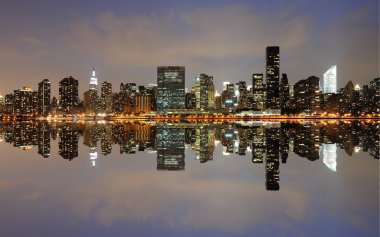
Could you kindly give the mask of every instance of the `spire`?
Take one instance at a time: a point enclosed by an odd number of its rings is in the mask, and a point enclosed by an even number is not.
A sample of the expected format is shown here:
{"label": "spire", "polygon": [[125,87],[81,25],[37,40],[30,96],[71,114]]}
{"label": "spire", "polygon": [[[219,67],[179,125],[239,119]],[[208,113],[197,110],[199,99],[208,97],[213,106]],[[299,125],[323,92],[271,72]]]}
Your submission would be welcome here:
{"label": "spire", "polygon": [[90,80],[90,89],[96,89],[96,88],[98,84],[98,83],[95,70],[93,66],[92,74]]}

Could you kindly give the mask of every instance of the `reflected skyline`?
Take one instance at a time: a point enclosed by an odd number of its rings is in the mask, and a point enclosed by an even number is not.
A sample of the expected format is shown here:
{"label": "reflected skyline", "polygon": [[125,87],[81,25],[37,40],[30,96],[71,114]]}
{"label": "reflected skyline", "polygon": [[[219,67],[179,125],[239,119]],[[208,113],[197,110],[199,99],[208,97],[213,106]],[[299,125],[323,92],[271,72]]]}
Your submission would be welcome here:
{"label": "reflected skyline", "polygon": [[[266,190],[280,190],[280,167],[289,162],[288,157],[291,152],[302,158],[312,161],[322,160],[326,167],[334,173],[338,170],[337,150],[342,149],[350,156],[355,152],[367,152],[375,159],[379,159],[379,138],[377,134],[379,127],[379,122],[367,123],[360,121],[342,121],[335,123],[306,122],[302,123],[274,122],[213,123],[203,124],[191,123],[162,123],[152,124],[140,122],[136,123],[46,123],[19,122],[0,125],[0,136],[4,138],[5,142],[24,150],[32,150],[36,148],[38,153],[44,158],[50,158],[51,144],[58,136],[58,153],[60,157],[69,161],[78,158],[79,141],[83,139],[83,145],[88,148],[89,165],[94,168],[98,159],[98,151],[105,157],[113,152],[119,151],[121,157],[127,157],[138,152],[145,152],[156,153],[156,165],[158,171],[186,171],[186,159],[195,159],[202,163],[213,162],[215,149],[222,149],[223,157],[232,154],[250,158],[252,165],[261,166],[265,169],[265,184]],[[186,149],[191,149],[193,154],[189,157],[185,157]]]}

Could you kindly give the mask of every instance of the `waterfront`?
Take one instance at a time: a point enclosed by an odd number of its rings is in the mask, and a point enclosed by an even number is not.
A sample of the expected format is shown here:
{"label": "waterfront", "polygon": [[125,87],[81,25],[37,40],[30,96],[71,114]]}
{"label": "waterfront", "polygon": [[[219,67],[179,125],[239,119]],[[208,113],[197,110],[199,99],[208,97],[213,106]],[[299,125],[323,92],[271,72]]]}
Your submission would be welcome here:
{"label": "waterfront", "polygon": [[26,122],[8,123],[0,126],[1,141],[0,146],[1,167],[0,174],[0,184],[2,207],[0,236],[105,236],[146,235],[189,236],[250,236],[254,235],[297,236],[377,236],[379,225],[379,123],[375,121],[337,121],[293,123],[279,122],[245,122],[236,123],[154,123],[138,122],[66,123]]}

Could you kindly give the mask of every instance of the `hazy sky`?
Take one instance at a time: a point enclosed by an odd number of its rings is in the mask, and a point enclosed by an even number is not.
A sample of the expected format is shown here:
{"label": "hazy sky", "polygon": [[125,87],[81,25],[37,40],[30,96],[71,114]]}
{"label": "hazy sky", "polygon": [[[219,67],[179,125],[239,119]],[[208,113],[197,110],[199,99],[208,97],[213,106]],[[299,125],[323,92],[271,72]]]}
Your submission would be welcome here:
{"label": "hazy sky", "polygon": [[114,91],[119,91],[119,83],[134,82],[140,85],[156,82],[156,67],[160,65],[186,65],[186,85],[189,89],[193,84],[194,77],[202,73],[213,75],[218,91],[222,90],[222,81],[236,82],[240,80],[251,82],[251,73],[265,73],[265,48],[269,45],[280,45],[280,72],[287,73],[291,84],[312,75],[320,77],[333,64],[338,65],[338,86],[342,87],[351,79],[354,83],[365,84],[379,75],[379,2],[375,0],[352,1],[338,0],[309,1],[305,0],[283,1],[230,1],[226,0],[210,1],[104,1],[100,0],[86,1],[28,1],[2,0],[0,10],[0,94],[3,95],[26,85],[36,89],[38,82],[45,78],[52,80],[53,94],[57,95],[59,81],[67,76],[72,76],[80,81],[80,96],[89,86],[90,72],[93,66],[97,70],[99,82],[106,80],[112,83]]}

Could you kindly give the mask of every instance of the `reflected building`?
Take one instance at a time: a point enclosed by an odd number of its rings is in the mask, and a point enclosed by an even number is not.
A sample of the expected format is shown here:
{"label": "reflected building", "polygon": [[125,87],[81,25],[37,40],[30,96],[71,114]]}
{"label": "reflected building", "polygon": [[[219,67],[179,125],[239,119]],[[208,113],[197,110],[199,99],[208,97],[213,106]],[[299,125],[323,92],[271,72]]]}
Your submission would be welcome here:
{"label": "reflected building", "polygon": [[321,147],[321,154],[323,158],[323,162],[331,171],[335,172],[337,171],[336,166],[337,168],[337,160],[336,162],[337,156],[337,144],[322,144]]}
{"label": "reflected building", "polygon": [[279,128],[272,127],[272,128],[265,128],[266,144],[267,144],[266,149],[266,167],[265,165],[266,173],[266,188],[267,190],[276,191],[280,189],[279,182],[280,178],[279,177],[279,164],[280,166],[279,159]]}
{"label": "reflected building", "polygon": [[253,136],[251,145],[252,153],[252,162],[255,163],[263,163],[264,156],[265,152],[266,142],[265,131],[263,127],[254,127],[252,130]]}
{"label": "reflected building", "polygon": [[196,138],[195,142],[194,147],[195,158],[201,162],[202,163],[204,163],[208,161],[213,160],[213,154],[215,147],[215,131],[214,129],[207,126],[201,126],[203,127],[196,128],[196,132],[195,136]]}
{"label": "reflected building", "polygon": [[50,156],[51,144],[50,135],[51,137],[50,127],[49,123],[45,121],[43,121],[37,125],[38,127],[38,154],[39,154],[45,158],[47,158]]}
{"label": "reflected building", "polygon": [[68,124],[65,123],[61,128],[59,135],[59,145],[58,143],[59,150],[59,154],[62,158],[70,160],[70,161],[75,158],[78,157],[78,143],[80,134],[73,127]]}
{"label": "reflected building", "polygon": [[157,170],[184,170],[185,166],[185,128],[174,128],[163,125],[161,126],[157,126]]}

